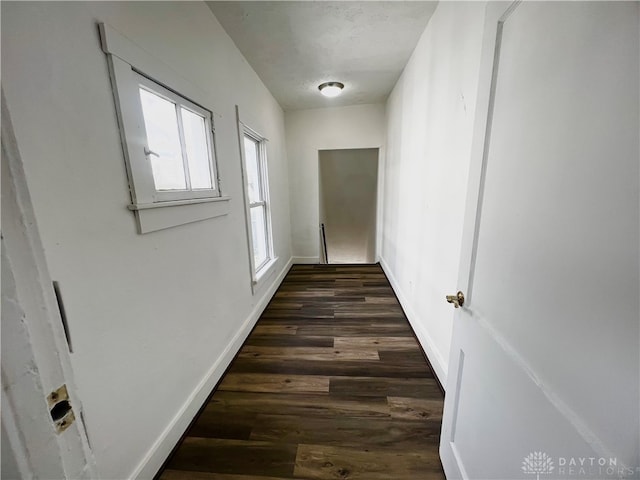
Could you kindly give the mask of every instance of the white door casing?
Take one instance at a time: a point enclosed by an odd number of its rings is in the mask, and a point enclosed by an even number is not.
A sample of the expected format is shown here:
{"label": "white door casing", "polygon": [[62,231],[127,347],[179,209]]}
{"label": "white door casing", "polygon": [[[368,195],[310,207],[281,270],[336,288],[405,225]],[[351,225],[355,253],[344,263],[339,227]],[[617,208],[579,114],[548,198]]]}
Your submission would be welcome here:
{"label": "white door casing", "polygon": [[[94,461],[83,424],[81,403],[77,395],[63,328],[32,207],[24,172],[5,99],[2,93],[2,401],[3,459],[11,461],[2,467],[2,478],[84,479],[97,478]],[[60,434],[56,433],[47,402],[47,395],[66,384],[76,421]]]}
{"label": "white door casing", "polygon": [[639,202],[639,4],[635,2],[528,2],[511,4],[494,2],[487,6],[467,205],[458,288],[466,294],[466,303],[455,315],[440,451],[447,478],[493,479],[498,478],[640,478],[640,411]]}

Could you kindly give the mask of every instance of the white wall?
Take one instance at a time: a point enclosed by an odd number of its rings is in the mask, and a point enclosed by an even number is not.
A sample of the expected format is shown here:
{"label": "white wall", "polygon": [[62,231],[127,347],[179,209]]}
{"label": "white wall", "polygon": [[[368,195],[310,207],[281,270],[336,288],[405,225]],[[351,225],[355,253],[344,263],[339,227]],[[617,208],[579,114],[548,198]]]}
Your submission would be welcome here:
{"label": "white wall", "polygon": [[[283,112],[204,3],[187,2],[55,3],[2,3],[2,80],[52,277],[60,282],[74,348],[72,361],[90,439],[100,473],[103,478],[126,478],[139,473],[148,478],[154,473],[230,360],[278,276],[253,298],[251,294],[237,135],[234,108],[237,102],[246,122],[269,138],[268,149],[275,249],[279,259],[276,272],[284,270],[290,258],[289,202]],[[143,235],[137,234],[133,214],[125,208],[130,200],[105,55],[100,48],[97,26],[96,22],[105,21],[204,91],[215,111],[218,158],[224,192],[232,197],[230,215]]]}
{"label": "white wall", "polygon": [[296,261],[318,262],[320,244],[319,237],[319,175],[318,150],[329,150],[363,148],[377,148],[383,145],[385,132],[384,105],[359,105],[357,106],[291,111],[285,113],[285,120],[290,184],[291,206],[291,223],[293,243],[293,253]]}
{"label": "white wall", "polygon": [[442,2],[438,6],[387,103],[387,155],[385,160],[381,262],[440,380],[445,385],[452,329],[453,309],[443,298],[456,291],[475,105],[477,88],[484,15],[484,2]]}
{"label": "white wall", "polygon": [[375,263],[375,255],[378,172],[378,149],[349,149],[347,150],[322,150],[319,154],[320,188],[320,209],[322,222],[325,226],[327,247],[329,263]]}

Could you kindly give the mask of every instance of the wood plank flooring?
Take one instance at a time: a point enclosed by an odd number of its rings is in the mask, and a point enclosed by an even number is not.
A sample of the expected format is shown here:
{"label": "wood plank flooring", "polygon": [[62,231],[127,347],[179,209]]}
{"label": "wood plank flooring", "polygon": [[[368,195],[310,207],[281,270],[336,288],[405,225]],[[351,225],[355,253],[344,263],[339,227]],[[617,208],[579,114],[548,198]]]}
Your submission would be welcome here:
{"label": "wood plank flooring", "polygon": [[386,278],[379,265],[294,265],[221,382],[157,478],[164,480],[209,480],[344,479],[389,480],[444,479],[438,453],[443,396]]}

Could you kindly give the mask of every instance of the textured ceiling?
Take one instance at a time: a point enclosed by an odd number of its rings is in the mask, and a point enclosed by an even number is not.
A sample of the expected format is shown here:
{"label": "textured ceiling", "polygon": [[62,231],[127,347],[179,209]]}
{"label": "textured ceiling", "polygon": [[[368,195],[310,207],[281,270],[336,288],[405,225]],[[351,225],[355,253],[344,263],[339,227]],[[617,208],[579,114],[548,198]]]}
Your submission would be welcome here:
{"label": "textured ceiling", "polygon": [[[284,109],[289,110],[381,102],[386,99],[402,71],[438,2],[407,1],[212,1],[206,3],[248,61]],[[338,81],[345,84],[344,93],[338,97],[329,99],[320,95],[317,86],[326,81]]]}

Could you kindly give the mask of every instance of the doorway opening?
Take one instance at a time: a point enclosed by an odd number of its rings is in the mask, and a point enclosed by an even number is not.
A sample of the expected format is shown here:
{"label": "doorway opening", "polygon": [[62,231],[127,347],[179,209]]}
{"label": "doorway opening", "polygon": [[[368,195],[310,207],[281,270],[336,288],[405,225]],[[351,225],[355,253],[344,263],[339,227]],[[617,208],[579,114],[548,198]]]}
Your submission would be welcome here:
{"label": "doorway opening", "polygon": [[323,263],[342,264],[353,264],[374,263],[376,252],[376,232],[378,165],[379,149],[375,148],[359,149],[319,150],[319,206],[321,258]]}

